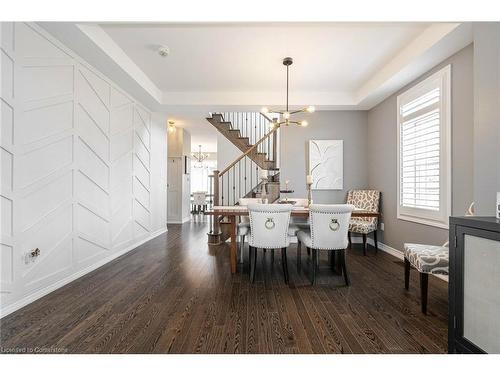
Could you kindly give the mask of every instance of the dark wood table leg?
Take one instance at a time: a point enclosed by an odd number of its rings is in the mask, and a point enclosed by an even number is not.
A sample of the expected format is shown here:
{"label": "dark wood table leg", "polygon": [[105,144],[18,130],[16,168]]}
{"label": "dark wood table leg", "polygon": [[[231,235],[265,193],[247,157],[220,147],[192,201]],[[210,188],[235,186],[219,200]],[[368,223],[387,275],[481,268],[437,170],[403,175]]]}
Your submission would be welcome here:
{"label": "dark wood table leg", "polygon": [[297,244],[297,272],[300,272],[301,268],[301,245],[300,240]]}
{"label": "dark wood table leg", "polygon": [[234,274],[236,273],[237,259],[237,245],[236,236],[237,238],[236,218],[233,214],[231,217],[230,215],[231,230],[230,239],[231,237],[230,250],[230,261],[231,273]]}

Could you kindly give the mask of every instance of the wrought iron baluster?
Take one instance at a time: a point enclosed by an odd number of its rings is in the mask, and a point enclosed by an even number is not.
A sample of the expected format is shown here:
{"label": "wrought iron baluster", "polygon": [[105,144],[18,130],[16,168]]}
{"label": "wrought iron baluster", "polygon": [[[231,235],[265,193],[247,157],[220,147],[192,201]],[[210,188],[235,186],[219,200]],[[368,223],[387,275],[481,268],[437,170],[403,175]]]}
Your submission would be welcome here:
{"label": "wrought iron baluster", "polygon": [[223,207],[224,203],[224,175],[222,175],[221,178],[221,204]]}
{"label": "wrought iron baluster", "polygon": [[250,178],[250,190],[253,186],[253,180],[252,165],[252,161],[250,161],[250,166],[249,170]]}
{"label": "wrought iron baluster", "polygon": [[259,183],[258,170],[259,169],[257,163],[256,166],[256,171],[255,169],[256,175],[256,187]]}

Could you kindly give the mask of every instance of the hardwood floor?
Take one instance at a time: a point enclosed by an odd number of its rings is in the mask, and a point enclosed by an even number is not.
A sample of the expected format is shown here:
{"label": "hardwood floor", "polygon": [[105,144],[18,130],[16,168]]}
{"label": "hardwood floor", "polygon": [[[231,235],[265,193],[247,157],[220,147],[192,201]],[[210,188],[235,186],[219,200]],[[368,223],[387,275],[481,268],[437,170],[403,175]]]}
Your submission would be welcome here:
{"label": "hardwood floor", "polygon": [[412,271],[409,291],[405,291],[403,262],[381,251],[375,256],[373,249],[369,247],[368,256],[362,257],[361,245],[348,252],[347,260],[352,286],[346,287],[341,276],[335,275],[329,270],[325,253],[321,253],[321,266],[315,287],[310,286],[307,256],[303,250],[302,273],[296,270],[295,243],[289,249],[290,288],[284,284],[279,251],[275,254],[274,266],[271,262],[269,250],[264,257],[260,249],[255,285],[250,284],[248,260],[234,277],[229,273],[229,249],[227,245],[208,247],[205,222],[169,226],[169,231],[110,263],[0,320],[0,335],[2,351],[14,348],[66,353],[444,353],[447,348],[447,283],[433,277],[429,281],[428,316],[420,313],[418,272]]}

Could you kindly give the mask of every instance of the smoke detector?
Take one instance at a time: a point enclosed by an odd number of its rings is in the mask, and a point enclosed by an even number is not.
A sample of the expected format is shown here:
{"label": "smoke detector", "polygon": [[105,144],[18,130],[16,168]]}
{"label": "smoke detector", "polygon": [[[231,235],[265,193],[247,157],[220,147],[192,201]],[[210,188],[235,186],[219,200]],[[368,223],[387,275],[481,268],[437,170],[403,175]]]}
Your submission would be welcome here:
{"label": "smoke detector", "polygon": [[169,55],[170,51],[169,47],[165,46],[160,46],[158,49],[158,54],[162,57],[167,57]]}

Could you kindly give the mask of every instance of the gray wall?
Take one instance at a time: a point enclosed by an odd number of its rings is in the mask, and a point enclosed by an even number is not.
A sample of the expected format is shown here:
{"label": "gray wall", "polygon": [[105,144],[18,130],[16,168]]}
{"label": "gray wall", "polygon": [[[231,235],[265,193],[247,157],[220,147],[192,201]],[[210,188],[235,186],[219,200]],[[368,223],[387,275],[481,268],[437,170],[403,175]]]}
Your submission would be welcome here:
{"label": "gray wall", "polygon": [[[214,131],[217,132],[217,169],[220,171],[224,170],[227,166],[243,153],[223,135],[218,131],[214,127]],[[208,126],[213,126],[209,124]]]}
{"label": "gray wall", "polygon": [[451,64],[452,114],[452,215],[463,215],[468,206],[473,199],[473,100],[473,46],[469,45],[393,95],[372,109],[368,113],[368,184],[370,188],[377,189],[382,192],[382,209],[385,231],[381,232],[381,241],[396,249],[402,250],[404,242],[422,242],[430,244],[442,244],[448,237],[447,230],[397,219],[397,95],[448,64]]}
{"label": "gray wall", "polygon": [[486,216],[493,216],[495,212],[496,192],[500,192],[500,23],[476,23],[474,27],[474,131],[474,195],[476,214]]}
{"label": "gray wall", "polygon": [[346,194],[349,189],[368,187],[368,173],[366,164],[367,156],[367,111],[319,111],[313,114],[295,115],[308,120],[309,126],[305,128],[296,126],[282,127],[281,132],[281,158],[280,181],[283,189],[286,180],[290,180],[290,187],[295,190],[294,197],[307,197],[306,182],[306,177],[308,169],[308,140],[314,140],[331,139],[344,140],[344,190],[313,191],[313,199],[315,203],[340,203],[345,202]]}

